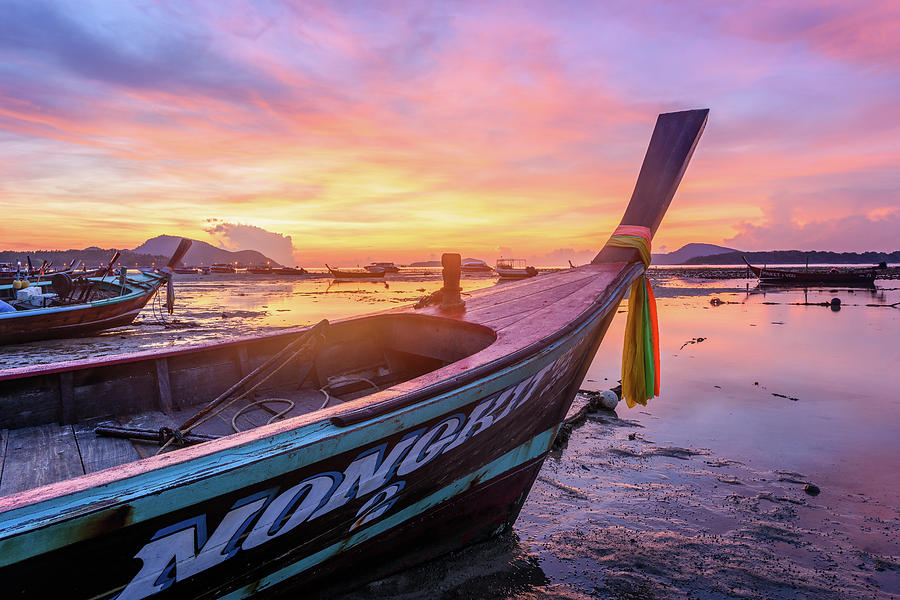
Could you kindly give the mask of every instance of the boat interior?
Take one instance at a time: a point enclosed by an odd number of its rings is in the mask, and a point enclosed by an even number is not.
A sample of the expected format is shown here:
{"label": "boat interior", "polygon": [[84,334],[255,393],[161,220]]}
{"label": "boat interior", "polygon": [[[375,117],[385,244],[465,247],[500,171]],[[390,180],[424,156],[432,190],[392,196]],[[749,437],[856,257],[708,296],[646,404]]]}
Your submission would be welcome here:
{"label": "boat interior", "polygon": [[19,289],[13,284],[0,285],[0,299],[19,311],[48,307],[73,305],[113,298],[130,293],[141,287],[131,280],[123,281],[116,279],[101,280],[84,277],[74,277],[65,273],[58,273],[48,279],[32,282],[25,288]]}
{"label": "boat interior", "polygon": [[388,313],[334,323],[324,321],[308,329],[214,345],[195,347],[163,354],[157,352],[64,364],[57,370],[42,368],[39,372],[0,376],[0,497],[137,460],[188,443],[198,443],[354,400],[427,374],[490,346],[497,338],[492,328],[453,319],[420,314]]}

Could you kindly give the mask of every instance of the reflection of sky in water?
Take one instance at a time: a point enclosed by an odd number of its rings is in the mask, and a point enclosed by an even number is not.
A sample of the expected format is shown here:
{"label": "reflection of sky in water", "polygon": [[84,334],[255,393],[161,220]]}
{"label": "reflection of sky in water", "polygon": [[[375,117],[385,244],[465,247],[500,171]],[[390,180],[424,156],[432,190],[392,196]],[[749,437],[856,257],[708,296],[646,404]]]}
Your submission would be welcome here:
{"label": "reflection of sky in water", "polygon": [[[645,408],[618,411],[623,418],[639,418],[658,438],[713,448],[739,461],[759,461],[806,473],[827,485],[841,480],[842,486],[876,496],[896,498],[900,490],[900,439],[894,425],[900,422],[900,308],[864,306],[900,302],[900,286],[876,291],[840,289],[781,290],[762,293],[712,294],[727,304],[711,305],[709,296],[660,298],[658,303],[661,341],[662,395]],[[612,387],[603,377],[618,380],[624,314],[615,320],[592,366],[585,387]],[[795,305],[828,301],[840,297],[843,306],[837,313],[824,306]],[[698,337],[707,338],[702,342],[680,346]]]}

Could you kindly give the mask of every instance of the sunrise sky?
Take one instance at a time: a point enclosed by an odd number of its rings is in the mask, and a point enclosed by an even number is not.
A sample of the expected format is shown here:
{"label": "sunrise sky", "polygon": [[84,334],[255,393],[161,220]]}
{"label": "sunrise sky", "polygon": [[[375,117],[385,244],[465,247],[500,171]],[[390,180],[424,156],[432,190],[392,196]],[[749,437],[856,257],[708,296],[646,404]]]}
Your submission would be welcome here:
{"label": "sunrise sky", "polygon": [[747,250],[788,249],[855,251],[900,250],[900,2],[881,2],[444,2],[158,2],[5,0],[0,24],[0,249],[132,247],[157,234],[185,235],[231,249],[257,248],[282,263],[315,266],[373,260],[424,261],[449,250],[490,260],[499,255],[526,257],[537,265],[587,261],[615,226],[629,197],[658,112],[710,107],[709,123],[678,194],[655,240],[655,251],[671,251],[688,242],[718,243]]}

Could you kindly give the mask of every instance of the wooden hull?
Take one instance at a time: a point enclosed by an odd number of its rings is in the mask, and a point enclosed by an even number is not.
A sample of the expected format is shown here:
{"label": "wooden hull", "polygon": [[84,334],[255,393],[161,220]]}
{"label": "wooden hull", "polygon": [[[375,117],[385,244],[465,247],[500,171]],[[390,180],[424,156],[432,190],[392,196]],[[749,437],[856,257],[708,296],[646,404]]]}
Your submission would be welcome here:
{"label": "wooden hull", "polygon": [[[0,499],[0,576],[13,597],[121,598],[241,598],[288,586],[330,585],[349,565],[381,574],[484,538],[513,523],[597,346],[630,280],[640,271],[635,269],[618,278],[604,299],[579,315],[562,334],[526,345],[511,356],[468,373],[457,368],[452,388],[443,392],[438,380],[413,404],[331,411],[331,419],[279,424],[179,451],[180,457],[161,456],[137,463],[130,479],[111,478],[108,471],[76,479],[41,502],[43,488]],[[80,574],[78,580],[34,576],[63,564]],[[444,535],[435,545],[434,532]]]}
{"label": "wooden hull", "polygon": [[0,345],[21,343],[39,340],[66,337],[78,337],[106,329],[126,325],[132,322],[164,281],[162,277],[143,275],[148,281],[146,288],[119,298],[72,306],[29,310],[0,316]]}
{"label": "wooden hull", "polygon": [[538,274],[537,270],[515,269],[506,269],[495,266],[495,270],[501,279],[517,280],[536,276]]}

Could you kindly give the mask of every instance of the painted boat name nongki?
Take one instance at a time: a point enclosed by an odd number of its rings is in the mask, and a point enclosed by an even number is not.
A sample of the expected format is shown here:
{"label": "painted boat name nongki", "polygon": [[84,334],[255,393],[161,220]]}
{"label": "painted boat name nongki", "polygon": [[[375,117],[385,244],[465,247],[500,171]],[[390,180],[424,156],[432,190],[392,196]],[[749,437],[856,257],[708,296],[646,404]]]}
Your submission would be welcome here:
{"label": "painted boat name nongki", "polygon": [[275,488],[239,498],[207,539],[209,519],[203,514],[159,530],[135,556],[143,561],[142,569],[117,598],[123,600],[139,600],[163,590],[179,580],[183,580],[232,558],[241,550],[249,550],[289,533],[304,522],[311,521],[354,500],[372,496],[357,511],[348,533],[388,513],[406,484],[395,480],[415,471],[488,429],[535,396],[546,394],[570,374],[573,356],[570,352],[530,377],[483,400],[469,414],[459,413],[444,418],[434,425],[407,433],[391,446],[383,444],[367,449],[353,460],[342,472],[319,472],[286,489]]}

